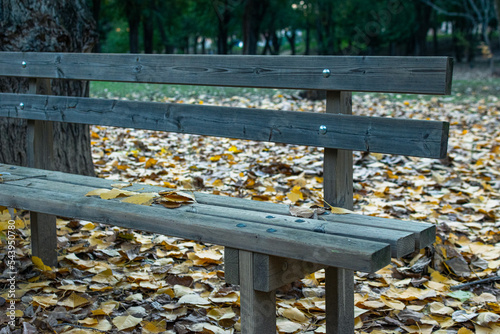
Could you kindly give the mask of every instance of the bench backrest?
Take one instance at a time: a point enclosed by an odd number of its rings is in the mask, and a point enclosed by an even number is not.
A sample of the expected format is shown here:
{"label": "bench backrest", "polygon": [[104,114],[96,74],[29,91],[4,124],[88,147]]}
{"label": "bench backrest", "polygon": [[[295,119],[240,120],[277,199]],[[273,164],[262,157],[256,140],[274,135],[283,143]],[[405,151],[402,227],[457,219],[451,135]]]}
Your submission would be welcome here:
{"label": "bench backrest", "polygon": [[[328,56],[236,56],[168,55],[34,53],[0,52],[0,76],[10,76],[43,79],[67,79],[150,83],[300,89],[314,89],[332,91],[388,92],[443,95],[451,92],[452,59],[447,57],[362,57]],[[447,149],[448,126],[446,122],[345,115],[335,112],[336,107],[328,113],[318,113],[226,107],[99,99],[72,97],[1,93],[0,98],[0,116],[45,121],[54,121],[124,127],[304,145],[340,149],[436,158],[445,158]],[[350,103],[349,97],[341,103]]]}

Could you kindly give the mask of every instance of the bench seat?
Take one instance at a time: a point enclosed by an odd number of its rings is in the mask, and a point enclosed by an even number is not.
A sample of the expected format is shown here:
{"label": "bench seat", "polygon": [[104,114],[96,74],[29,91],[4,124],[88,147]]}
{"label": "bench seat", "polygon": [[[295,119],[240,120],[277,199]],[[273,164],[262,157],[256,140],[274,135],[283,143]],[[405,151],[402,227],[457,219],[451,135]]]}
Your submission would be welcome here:
{"label": "bench seat", "polygon": [[[401,257],[429,244],[435,231],[434,225],[399,221],[352,214],[344,215],[323,214],[316,219],[307,219],[290,216],[287,205],[260,202],[200,193],[195,193],[196,203],[173,209],[167,209],[160,205],[145,206],[122,202],[118,199],[104,200],[98,197],[84,195],[97,188],[111,188],[115,181],[46,170],[0,164],[0,205],[60,216],[82,219],[172,236],[176,236],[240,249],[244,244],[245,250],[331,266],[368,272],[379,270],[390,263],[391,256]],[[165,188],[141,184],[135,184],[124,189],[137,192],[165,192]],[[256,242],[250,243],[240,241],[252,237]]]}

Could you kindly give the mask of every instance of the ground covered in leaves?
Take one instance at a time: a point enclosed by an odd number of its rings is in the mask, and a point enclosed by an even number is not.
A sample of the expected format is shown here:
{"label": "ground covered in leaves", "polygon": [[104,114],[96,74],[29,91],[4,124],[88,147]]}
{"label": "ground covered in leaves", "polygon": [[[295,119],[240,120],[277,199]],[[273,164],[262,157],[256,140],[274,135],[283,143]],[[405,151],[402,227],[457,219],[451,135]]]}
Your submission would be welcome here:
{"label": "ground covered in leaves", "polygon": [[[394,259],[391,265],[373,274],[355,273],[356,333],[500,333],[500,276],[500,101],[495,97],[455,101],[437,97],[408,100],[397,96],[355,95],[353,99],[354,114],[441,120],[450,121],[449,159],[441,161],[374,154],[354,153],[355,211],[367,215],[432,222],[438,225],[438,240],[433,247],[402,259]],[[233,333],[239,330],[239,295],[237,287],[224,284],[223,247],[197,244],[191,241],[101,225],[86,221],[58,220],[59,268],[49,268],[30,258],[28,220],[16,211],[16,256],[18,273],[16,283],[16,326],[8,326],[7,308],[9,304],[9,269],[6,265],[7,252],[0,252],[0,286],[3,290],[0,299],[0,333],[118,333]],[[93,155],[99,176],[125,182],[142,182],[185,191],[195,190],[224,195],[307,206],[321,203],[322,185],[322,150],[317,148],[100,127],[92,127]],[[277,311],[279,333],[324,333],[324,272],[318,271],[278,292]],[[321,112],[325,102],[302,100],[295,93],[277,93],[265,97],[249,94],[220,99],[208,96],[166,98],[161,95],[136,94],[127,98],[183,103],[206,104]],[[1,247],[6,250],[8,222],[13,212],[4,210],[0,218]]]}

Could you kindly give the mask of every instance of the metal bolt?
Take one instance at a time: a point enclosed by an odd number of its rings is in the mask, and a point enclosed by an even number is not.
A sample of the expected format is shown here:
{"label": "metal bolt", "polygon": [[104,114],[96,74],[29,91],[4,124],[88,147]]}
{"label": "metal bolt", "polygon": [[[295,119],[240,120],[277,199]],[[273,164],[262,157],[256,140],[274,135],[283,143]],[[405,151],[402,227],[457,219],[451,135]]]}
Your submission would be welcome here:
{"label": "metal bolt", "polygon": [[25,68],[26,68],[27,64],[25,61],[22,61],[22,67]]}
{"label": "metal bolt", "polygon": [[329,69],[324,69],[322,73],[323,73],[323,77],[326,78],[330,77],[331,73]]}
{"label": "metal bolt", "polygon": [[21,102],[19,105],[20,109],[24,109],[24,103]]}
{"label": "metal bolt", "polygon": [[327,133],[327,126],[323,125],[320,125],[319,129],[319,133],[323,135]]}

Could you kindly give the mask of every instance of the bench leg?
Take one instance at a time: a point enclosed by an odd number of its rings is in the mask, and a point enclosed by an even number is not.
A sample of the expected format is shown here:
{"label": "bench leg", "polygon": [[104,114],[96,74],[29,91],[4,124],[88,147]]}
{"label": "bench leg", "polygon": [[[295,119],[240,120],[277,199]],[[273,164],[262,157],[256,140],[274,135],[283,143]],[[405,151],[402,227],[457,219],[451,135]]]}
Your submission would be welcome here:
{"label": "bench leg", "polygon": [[56,216],[34,212],[30,212],[31,239],[32,255],[41,258],[44,264],[53,267],[57,265],[57,243],[56,220]]}
{"label": "bench leg", "polygon": [[353,271],[349,270],[331,267],[325,268],[325,286],[326,292],[325,296],[326,306],[326,334],[341,334],[354,333],[354,282]]}
{"label": "bench leg", "polygon": [[250,334],[276,333],[276,298],[275,291],[267,292],[256,291],[254,288],[254,261],[252,252],[239,250],[239,269],[240,283],[241,333]]}

